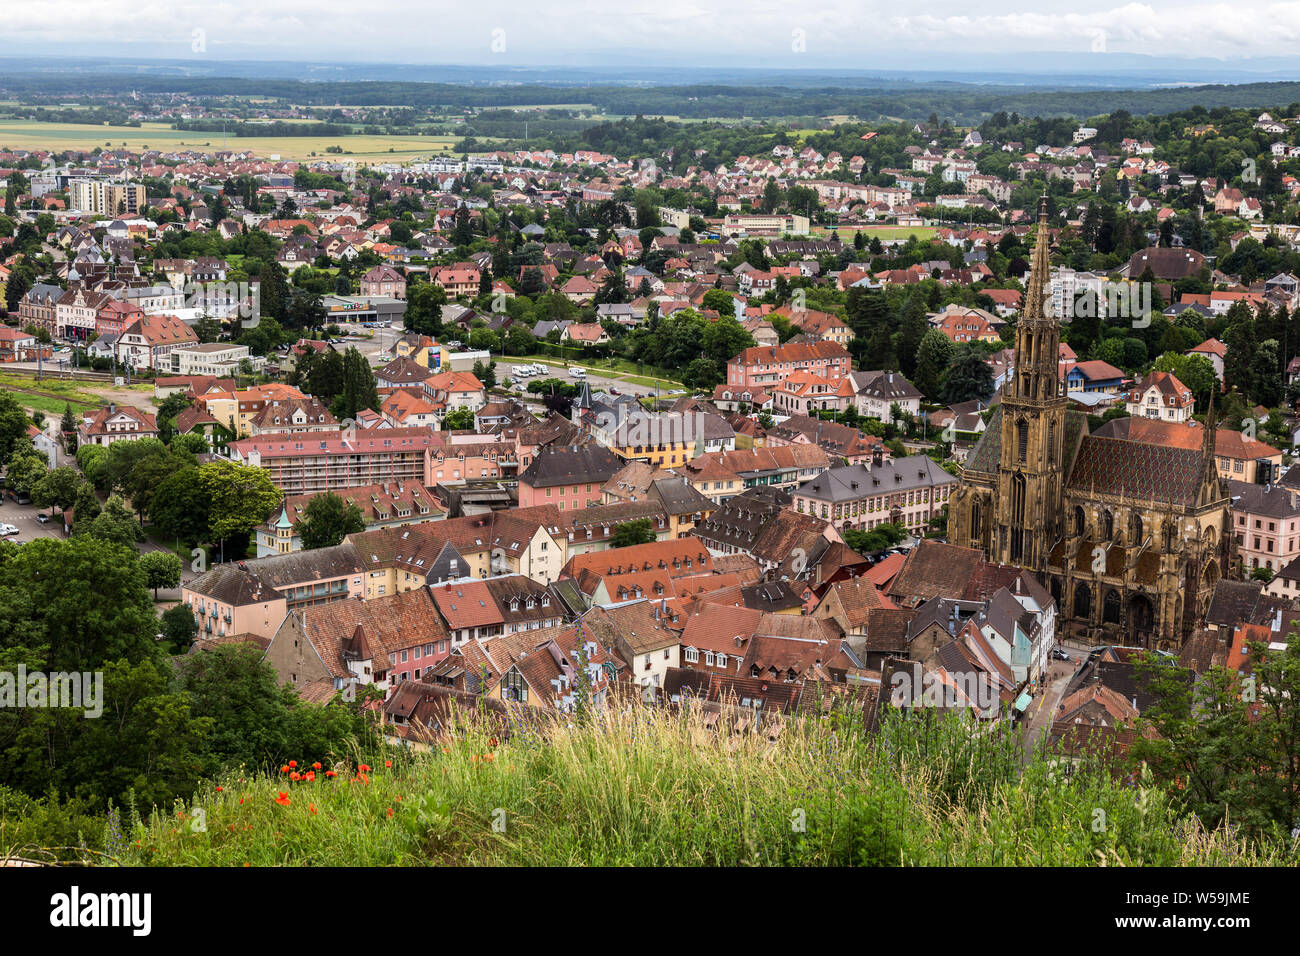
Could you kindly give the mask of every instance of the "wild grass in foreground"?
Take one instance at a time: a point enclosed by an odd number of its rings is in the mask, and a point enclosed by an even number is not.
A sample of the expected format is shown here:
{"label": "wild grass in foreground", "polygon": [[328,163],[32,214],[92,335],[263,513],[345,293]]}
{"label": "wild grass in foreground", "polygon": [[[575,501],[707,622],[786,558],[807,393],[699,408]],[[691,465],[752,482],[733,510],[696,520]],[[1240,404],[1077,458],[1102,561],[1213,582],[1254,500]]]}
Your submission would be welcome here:
{"label": "wild grass in foreground", "polygon": [[1276,865],[1296,862],[1283,845],[1250,847],[1226,831],[1207,832],[1154,787],[1120,782],[1095,767],[1068,773],[1042,757],[1021,768],[1016,734],[972,734],[961,718],[890,720],[876,738],[865,738],[849,723],[830,720],[786,724],[774,741],[762,733],[714,733],[697,716],[638,710],[600,715],[578,726],[525,731],[502,743],[471,714],[428,754],[398,753],[378,766],[308,767],[290,763],[277,776],[229,774],[168,814],[120,824],[100,862],[128,865],[314,865]]}

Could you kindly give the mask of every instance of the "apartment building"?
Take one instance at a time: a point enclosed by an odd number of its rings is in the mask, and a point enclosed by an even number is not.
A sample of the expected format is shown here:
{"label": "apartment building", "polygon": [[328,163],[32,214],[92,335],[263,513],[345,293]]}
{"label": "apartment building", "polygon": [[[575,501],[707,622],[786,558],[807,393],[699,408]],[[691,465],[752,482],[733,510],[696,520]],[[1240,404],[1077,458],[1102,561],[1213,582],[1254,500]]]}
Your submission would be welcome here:
{"label": "apartment building", "polygon": [[248,346],[231,343],[206,343],[174,349],[171,354],[171,373],[180,376],[207,375],[224,378],[234,377],[240,370],[242,363],[247,362],[254,373],[259,372],[266,364],[265,357],[252,355]]}
{"label": "apartment building", "polygon": [[792,494],[794,508],[798,513],[811,515],[832,522],[836,528],[868,530],[884,523],[902,524],[913,535],[924,534],[929,521],[939,515],[957,486],[957,479],[927,456],[915,455],[869,466],[858,464],[831,468],[797,488]]}
{"label": "apartment building", "polygon": [[846,349],[837,342],[819,341],[814,343],[789,343],[771,348],[758,346],[745,349],[727,363],[727,384],[734,386],[772,386],[782,382],[796,371],[815,373],[830,380],[847,377],[850,371],[850,357]]}
{"label": "apartment building", "polygon": [[96,179],[74,179],[68,182],[69,207],[93,215],[114,218],[143,213],[147,205],[145,188],[142,184],[110,182]]}
{"label": "apartment building", "polygon": [[624,461],[609,449],[599,445],[551,446],[540,448],[531,463],[519,475],[519,507],[552,504],[561,511],[587,507],[602,502],[602,486],[623,467]]}
{"label": "apartment building", "polygon": [[[424,485],[400,482],[388,482],[334,491],[348,505],[355,505],[361,511],[366,530],[440,520],[447,514],[436,498]],[[318,494],[288,496],[277,511],[256,531],[257,558],[303,550],[299,527],[306,508]]]}
{"label": "apartment building", "polygon": [[288,495],[315,493],[389,482],[420,483],[424,481],[426,454],[436,441],[428,428],[355,430],[351,435],[272,433],[239,439],[227,446],[229,455],[235,462],[265,470],[275,485]]}
{"label": "apartment building", "polygon": [[1259,568],[1279,572],[1300,554],[1300,490],[1282,485],[1263,485],[1230,479],[1231,518],[1237,554],[1243,569],[1248,572]]}

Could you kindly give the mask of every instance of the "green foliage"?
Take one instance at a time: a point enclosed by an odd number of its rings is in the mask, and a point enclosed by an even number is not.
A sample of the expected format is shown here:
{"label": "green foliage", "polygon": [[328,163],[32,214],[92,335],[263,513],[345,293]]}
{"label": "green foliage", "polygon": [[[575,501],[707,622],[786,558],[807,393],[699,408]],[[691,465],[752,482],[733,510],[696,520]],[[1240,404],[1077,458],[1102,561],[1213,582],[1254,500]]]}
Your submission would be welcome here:
{"label": "green foliage", "polygon": [[1244,660],[1231,662],[1234,669],[1212,668],[1194,682],[1186,670],[1150,655],[1138,665],[1138,678],[1155,699],[1138,720],[1139,729],[1150,727],[1159,733],[1155,739],[1139,735],[1132,753],[1134,761],[1147,761],[1158,780],[1169,784],[1182,802],[1210,828],[1231,821],[1255,839],[1286,837],[1300,819],[1300,682],[1300,640],[1293,633],[1280,650],[1270,650],[1266,642],[1249,642]]}
{"label": "green foliage", "polygon": [[198,632],[198,626],[195,620],[193,611],[184,603],[177,603],[162,614],[160,618],[160,630],[168,644],[172,653],[179,654],[184,653],[193,642]]}
{"label": "green foliage", "polygon": [[67,539],[39,538],[23,546],[0,565],[0,652],[23,646],[53,670],[91,670],[107,660],[125,657],[133,661],[151,657],[154,651],[155,616],[143,574],[133,549],[88,535]]}
{"label": "green foliage", "polygon": [[241,465],[225,459],[197,466],[197,487],[208,503],[208,528],[209,540],[216,541],[247,535],[257,526],[264,522],[283,497],[262,468]]}
{"label": "green foliage", "polygon": [[180,558],[170,551],[150,551],[140,555],[139,564],[145,574],[146,586],[153,590],[156,601],[158,588],[176,588],[181,584],[182,566]]}
{"label": "green foliage", "polygon": [[[340,762],[341,776],[291,784],[281,775],[222,777],[223,793],[207,785],[199,797],[213,839],[195,840],[176,826],[175,813],[155,815],[131,843],[129,863],[144,865],[394,865],[411,864],[720,866],[763,865],[919,866],[1172,865],[1284,862],[1292,856],[1280,841],[1253,849],[1223,830],[1208,833],[1155,788],[1126,786],[1097,765],[1084,762],[1067,777],[1049,756],[1038,756],[1021,770],[1021,739],[1012,729],[975,733],[962,715],[910,717],[887,711],[880,735],[868,738],[855,718],[832,709],[824,720],[786,721],[775,741],[765,731],[710,730],[702,715],[634,708],[541,727],[519,726],[503,741],[499,725],[462,712],[427,756],[399,753],[352,784],[354,762]],[[506,836],[492,831],[505,807]],[[1107,828],[1094,830],[1097,809],[1106,814]]]}
{"label": "green foliage", "polygon": [[956,349],[950,366],[942,379],[941,401],[950,405],[978,399],[986,401],[992,396],[994,389],[993,372],[986,362],[983,350],[969,344],[964,344]]}
{"label": "green foliage", "polygon": [[650,518],[643,518],[630,521],[617,525],[610,540],[610,548],[618,548],[649,543],[657,540]]}
{"label": "green foliage", "polygon": [[328,492],[313,497],[304,509],[298,525],[298,530],[304,550],[312,550],[323,547],[331,547],[341,543],[347,535],[363,531],[365,527],[364,517],[359,507],[353,503],[346,502],[336,494]]}
{"label": "green foliage", "polygon": [[845,543],[855,551],[865,556],[893,547],[903,541],[908,535],[907,529],[899,523],[884,523],[868,531],[853,529],[845,529],[842,533]]}
{"label": "green foliage", "polygon": [[25,440],[29,423],[24,411],[10,391],[6,389],[0,389],[0,466],[8,466],[16,445],[21,439]]}
{"label": "green foliage", "polygon": [[472,409],[465,407],[460,407],[452,410],[445,415],[442,424],[442,429],[446,431],[461,430],[475,430],[475,416]]}
{"label": "green foliage", "polygon": [[204,747],[204,772],[212,775],[226,768],[262,769],[274,772],[284,761],[295,759],[305,766],[313,761],[332,762],[348,754],[365,734],[365,724],[357,711],[342,704],[323,708],[301,702],[291,687],[280,684],[275,672],[256,647],[234,643],[189,656],[179,670],[179,686],[190,698],[192,715],[211,721],[213,729]]}

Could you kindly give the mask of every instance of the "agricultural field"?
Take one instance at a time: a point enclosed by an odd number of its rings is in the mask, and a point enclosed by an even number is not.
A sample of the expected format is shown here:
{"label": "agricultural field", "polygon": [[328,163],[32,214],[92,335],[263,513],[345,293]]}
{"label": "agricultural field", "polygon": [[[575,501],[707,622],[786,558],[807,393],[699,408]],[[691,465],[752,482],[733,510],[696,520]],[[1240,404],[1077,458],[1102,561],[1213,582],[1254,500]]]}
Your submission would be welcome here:
{"label": "agricultural field", "polygon": [[[208,150],[226,148],[252,151],[262,157],[277,155],[286,160],[304,160],[312,158],[349,158],[361,162],[404,161],[451,149],[455,139],[448,136],[388,136],[384,135],[312,136],[223,137],[221,133],[175,130],[162,123],[147,123],[139,127],[128,127],[72,123],[50,123],[28,120],[0,119],[0,149],[92,150],[95,146],[137,149],[152,148],[170,150],[190,148]],[[328,146],[341,146],[343,154],[326,154]]]}

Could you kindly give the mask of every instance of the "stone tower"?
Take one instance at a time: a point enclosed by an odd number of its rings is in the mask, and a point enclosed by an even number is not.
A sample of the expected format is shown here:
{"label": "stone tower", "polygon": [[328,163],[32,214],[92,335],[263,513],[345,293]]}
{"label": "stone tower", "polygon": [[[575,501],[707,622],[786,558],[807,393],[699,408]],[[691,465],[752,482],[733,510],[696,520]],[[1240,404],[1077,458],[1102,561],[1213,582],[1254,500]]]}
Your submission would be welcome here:
{"label": "stone tower", "polygon": [[1039,211],[1037,235],[1022,312],[1016,330],[1014,369],[1003,392],[997,506],[993,519],[990,553],[991,560],[1041,571],[1049,551],[1061,533],[1065,451],[1065,422],[1069,404],[1059,372],[1060,325],[1048,308],[1049,272],[1050,268],[1046,197],[1041,197]]}

